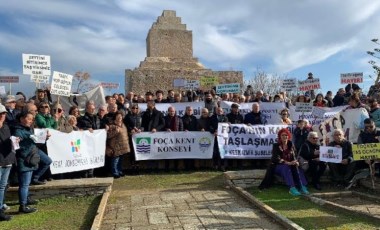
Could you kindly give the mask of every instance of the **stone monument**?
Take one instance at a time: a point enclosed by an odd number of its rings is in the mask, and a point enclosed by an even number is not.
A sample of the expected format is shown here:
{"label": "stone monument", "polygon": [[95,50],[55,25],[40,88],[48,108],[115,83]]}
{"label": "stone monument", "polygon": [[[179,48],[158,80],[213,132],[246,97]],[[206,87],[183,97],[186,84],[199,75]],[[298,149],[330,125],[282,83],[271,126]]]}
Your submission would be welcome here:
{"label": "stone monument", "polygon": [[[193,57],[192,32],[186,29],[186,25],[181,23],[181,18],[176,16],[176,11],[164,10],[162,14],[152,26],[148,33],[146,41],[147,52],[147,56],[144,61],[140,62],[140,66],[132,70],[126,68],[125,75],[125,84],[126,93],[132,91],[138,94],[143,94],[148,91],[154,92],[159,89],[165,92],[170,89],[177,91],[185,89],[180,86],[175,86],[174,81],[182,81],[177,79],[190,80],[199,80],[207,78],[212,78],[217,79],[219,84],[232,83],[238,83],[242,84],[243,80],[243,76],[242,71],[215,71],[205,68],[197,59]],[[199,88],[205,90],[210,90],[213,85],[204,85]]]}

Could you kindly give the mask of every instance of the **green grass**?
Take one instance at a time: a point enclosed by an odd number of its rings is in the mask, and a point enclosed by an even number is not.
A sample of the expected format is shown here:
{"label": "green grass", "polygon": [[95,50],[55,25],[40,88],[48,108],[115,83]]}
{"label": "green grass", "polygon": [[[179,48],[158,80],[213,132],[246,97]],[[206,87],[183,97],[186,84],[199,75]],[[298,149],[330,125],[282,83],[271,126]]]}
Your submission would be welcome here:
{"label": "green grass", "polygon": [[61,196],[53,198],[41,200],[37,206],[38,210],[37,212],[29,214],[18,214],[18,203],[10,201],[11,202],[6,202],[11,205],[11,210],[5,212],[13,216],[12,220],[6,222],[4,221],[0,222],[0,229],[15,230],[24,229],[31,230],[35,229],[64,230],[82,229],[85,230],[90,229],[98,207],[100,202],[101,196],[92,196],[73,198],[66,198]]}
{"label": "green grass", "polygon": [[[380,223],[368,218],[344,211],[339,211],[320,206],[304,199],[300,197],[291,196],[288,192],[288,188],[284,186],[275,186],[271,188],[261,191],[256,188],[252,188],[247,190],[257,198],[294,222],[306,229],[358,229],[362,230],[367,229],[379,229]],[[332,190],[330,189],[324,189],[324,193],[327,190]]]}

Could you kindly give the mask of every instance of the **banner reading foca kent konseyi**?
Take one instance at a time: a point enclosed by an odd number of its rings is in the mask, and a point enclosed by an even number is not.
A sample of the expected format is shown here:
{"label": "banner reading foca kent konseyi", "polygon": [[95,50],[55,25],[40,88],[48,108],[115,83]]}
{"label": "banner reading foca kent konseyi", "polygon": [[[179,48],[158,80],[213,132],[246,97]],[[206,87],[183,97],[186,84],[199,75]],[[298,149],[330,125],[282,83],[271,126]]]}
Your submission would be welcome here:
{"label": "banner reading foca kent konseyi", "polygon": [[136,160],[148,160],[171,159],[211,159],[213,154],[214,139],[214,135],[208,132],[158,132],[154,133],[148,132],[142,132],[133,135],[132,139],[135,150],[135,154]]}

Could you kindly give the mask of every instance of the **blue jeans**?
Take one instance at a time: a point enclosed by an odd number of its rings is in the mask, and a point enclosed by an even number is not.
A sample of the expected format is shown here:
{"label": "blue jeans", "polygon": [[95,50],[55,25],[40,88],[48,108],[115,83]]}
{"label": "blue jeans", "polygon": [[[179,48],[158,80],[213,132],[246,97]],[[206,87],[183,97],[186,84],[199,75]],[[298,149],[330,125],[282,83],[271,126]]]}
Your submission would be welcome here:
{"label": "blue jeans", "polygon": [[10,174],[11,166],[2,166],[4,167],[0,167],[0,208],[4,207],[3,206],[3,202],[5,197],[5,190],[7,185],[9,174]]}
{"label": "blue jeans", "polygon": [[30,185],[33,173],[33,171],[20,172],[20,171],[18,172],[19,188],[18,192],[19,198],[19,204],[22,205],[27,205],[27,200],[29,193],[29,185]]}
{"label": "blue jeans", "polygon": [[36,171],[34,171],[33,178],[34,182],[36,180],[38,181],[40,178],[46,171],[50,166],[50,165],[52,162],[51,158],[45,153],[41,150],[38,151],[38,152],[40,156],[40,162]]}
{"label": "blue jeans", "polygon": [[124,155],[120,155],[122,156],[112,157],[111,160],[111,172],[113,176],[120,176],[120,175],[122,172],[122,165],[124,157]]}

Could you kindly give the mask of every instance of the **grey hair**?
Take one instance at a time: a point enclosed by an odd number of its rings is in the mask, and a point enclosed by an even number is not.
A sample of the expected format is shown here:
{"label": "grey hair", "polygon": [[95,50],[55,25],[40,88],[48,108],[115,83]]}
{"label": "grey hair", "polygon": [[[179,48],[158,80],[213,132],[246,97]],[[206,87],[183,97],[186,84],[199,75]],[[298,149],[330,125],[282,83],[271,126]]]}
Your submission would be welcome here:
{"label": "grey hair", "polygon": [[307,137],[308,139],[312,137],[318,137],[318,133],[314,131],[313,131],[309,132],[309,133]]}

